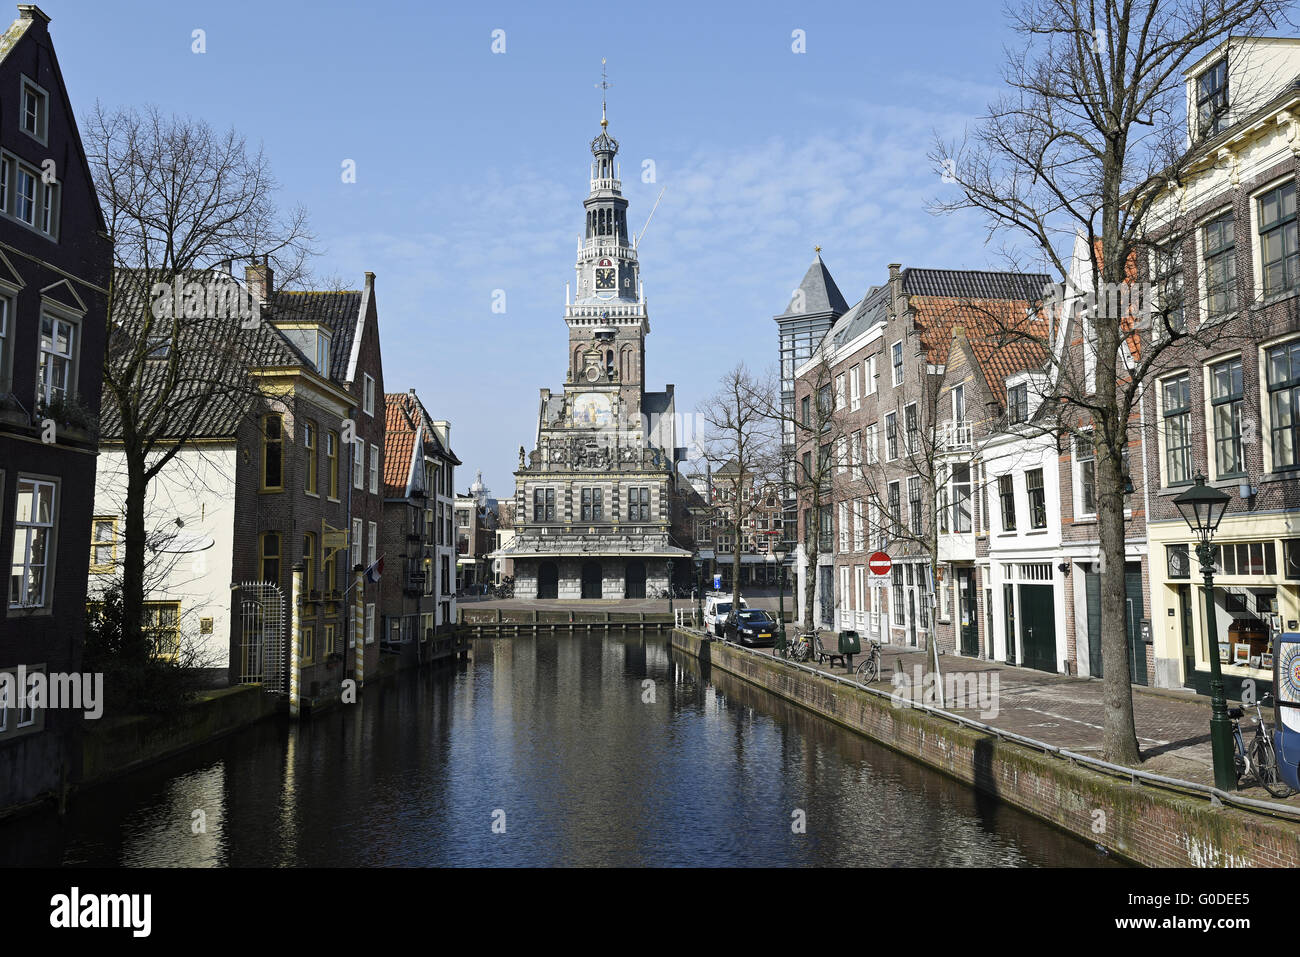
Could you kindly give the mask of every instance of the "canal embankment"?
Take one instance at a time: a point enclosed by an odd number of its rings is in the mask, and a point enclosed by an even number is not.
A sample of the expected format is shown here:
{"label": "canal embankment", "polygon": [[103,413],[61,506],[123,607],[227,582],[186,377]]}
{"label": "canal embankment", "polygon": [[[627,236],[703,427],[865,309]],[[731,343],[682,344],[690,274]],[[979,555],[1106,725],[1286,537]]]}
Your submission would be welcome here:
{"label": "canal embankment", "polygon": [[685,653],[961,781],[980,792],[1033,815],[1132,862],[1148,866],[1300,867],[1300,822],[1225,804],[1200,785],[1117,769],[1103,769],[1098,761],[1019,734],[1003,731],[911,702],[885,688],[862,687],[851,680],[777,659],[771,655],[704,638],[696,632],[673,630],[671,646]]}

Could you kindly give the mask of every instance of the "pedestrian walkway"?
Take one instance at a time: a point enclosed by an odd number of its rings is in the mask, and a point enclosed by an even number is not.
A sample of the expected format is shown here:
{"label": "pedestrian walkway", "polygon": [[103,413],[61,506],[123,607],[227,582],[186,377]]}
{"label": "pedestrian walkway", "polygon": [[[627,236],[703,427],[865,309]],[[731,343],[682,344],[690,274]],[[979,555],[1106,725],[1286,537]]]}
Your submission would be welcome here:
{"label": "pedestrian walkway", "polygon": [[[967,707],[955,707],[951,700],[945,710],[1054,746],[1101,758],[1104,719],[1103,684],[1099,679],[1075,678],[947,653],[939,657],[942,675],[973,677],[973,685],[987,690],[992,687],[992,672],[997,674],[995,713],[983,711],[979,701],[966,701]],[[1213,786],[1214,780],[1209,731],[1210,699],[1193,693],[1134,686],[1134,718],[1144,771]],[[917,674],[925,675],[929,656],[924,650],[884,646],[881,678],[871,686],[894,692],[894,676],[900,670],[911,688]],[[1300,806],[1300,795],[1287,799],[1272,798],[1261,786],[1242,788],[1243,795]],[[826,673],[852,676],[850,668],[806,663]],[[1271,727],[1276,717],[1265,707],[1264,717]],[[756,649],[770,655],[773,649]],[[863,659],[856,655],[855,666]]]}

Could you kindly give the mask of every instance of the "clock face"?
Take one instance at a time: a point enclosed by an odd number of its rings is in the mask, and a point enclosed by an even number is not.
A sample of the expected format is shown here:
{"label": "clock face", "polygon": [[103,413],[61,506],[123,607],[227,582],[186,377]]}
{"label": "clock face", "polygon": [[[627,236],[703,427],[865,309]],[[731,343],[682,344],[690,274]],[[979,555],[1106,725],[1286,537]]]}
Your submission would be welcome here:
{"label": "clock face", "polygon": [[616,275],[616,270],[613,268],[597,268],[595,271],[595,286],[596,290],[611,290],[615,289]]}

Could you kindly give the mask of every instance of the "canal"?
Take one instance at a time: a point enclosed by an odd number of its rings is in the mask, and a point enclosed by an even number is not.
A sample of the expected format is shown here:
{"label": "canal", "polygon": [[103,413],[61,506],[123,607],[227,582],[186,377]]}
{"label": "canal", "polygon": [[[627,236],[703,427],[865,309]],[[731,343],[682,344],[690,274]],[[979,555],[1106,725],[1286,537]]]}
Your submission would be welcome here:
{"label": "canal", "polygon": [[273,720],[77,797],[64,820],[46,811],[0,825],[0,865],[234,866],[599,865],[1111,866],[1117,863],[1068,835],[723,673],[702,674],[698,662],[670,649],[667,637],[608,634],[475,640],[468,665],[401,676],[366,688],[360,703],[297,725]]}

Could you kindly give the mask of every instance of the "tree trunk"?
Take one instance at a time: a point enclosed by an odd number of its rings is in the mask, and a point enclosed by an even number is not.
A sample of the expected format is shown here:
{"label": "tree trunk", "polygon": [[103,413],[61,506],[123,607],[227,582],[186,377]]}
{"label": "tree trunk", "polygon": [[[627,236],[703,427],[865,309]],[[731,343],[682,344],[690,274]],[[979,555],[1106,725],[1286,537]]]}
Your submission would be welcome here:
{"label": "tree trunk", "polygon": [[806,568],[804,586],[804,604],[803,627],[805,631],[812,631],[814,619],[813,614],[813,604],[815,599],[818,546],[817,537],[820,525],[818,531],[809,535],[806,543],[805,552]]}

